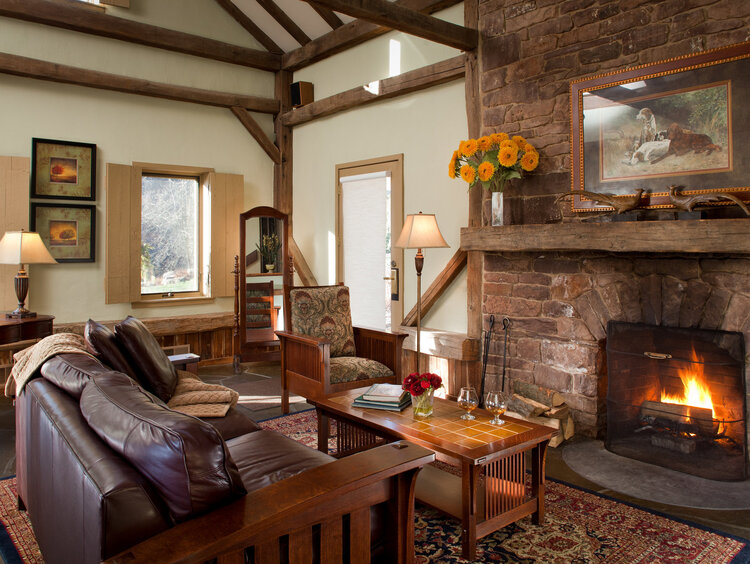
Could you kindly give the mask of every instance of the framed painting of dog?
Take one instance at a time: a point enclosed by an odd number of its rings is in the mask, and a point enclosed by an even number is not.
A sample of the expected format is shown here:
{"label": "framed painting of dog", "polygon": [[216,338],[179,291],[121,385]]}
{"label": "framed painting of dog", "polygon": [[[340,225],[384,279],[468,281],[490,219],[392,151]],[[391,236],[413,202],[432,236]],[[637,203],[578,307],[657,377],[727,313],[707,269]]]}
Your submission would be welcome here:
{"label": "framed painting of dog", "polygon": [[[750,95],[750,41],[732,46],[579,80],[571,84],[571,114],[572,191],[578,193],[572,199],[572,210],[580,212],[605,211],[615,209],[596,201],[592,195],[603,194],[625,199],[640,196],[640,208],[674,208],[669,187],[678,186],[682,195],[722,193],[746,201],[750,199],[750,106],[744,102]],[[734,205],[731,200],[719,201],[713,205]]]}

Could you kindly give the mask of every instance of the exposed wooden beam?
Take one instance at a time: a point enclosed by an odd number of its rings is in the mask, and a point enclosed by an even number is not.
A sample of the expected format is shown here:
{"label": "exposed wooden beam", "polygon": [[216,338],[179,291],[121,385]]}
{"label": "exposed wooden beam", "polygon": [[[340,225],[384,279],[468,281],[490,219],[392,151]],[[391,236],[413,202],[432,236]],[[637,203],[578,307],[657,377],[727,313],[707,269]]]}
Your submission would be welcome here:
{"label": "exposed wooden beam", "polygon": [[333,11],[318,4],[314,2],[310,2],[310,6],[317,12],[332,29],[336,29],[343,25],[343,21]]}
{"label": "exposed wooden beam", "polygon": [[[383,27],[376,24],[361,20],[356,20],[340,27],[320,37],[301,47],[282,56],[282,67],[286,70],[294,71],[373,38],[391,31],[389,27]],[[462,0],[398,0],[395,4],[428,14],[432,13],[459,3]]]}
{"label": "exposed wooden beam", "polygon": [[270,52],[279,55],[283,54],[283,50],[249,18],[230,0],[216,0],[217,3],[228,13],[265,48]]}
{"label": "exposed wooden beam", "polygon": [[290,87],[293,78],[291,72],[281,70],[275,74],[275,95],[281,104],[281,113],[276,116],[274,124],[276,143],[280,150],[281,162],[274,167],[274,207],[288,215],[288,232],[293,233],[293,132],[292,128],[283,124],[280,116],[292,108]]}
{"label": "exposed wooden beam", "polygon": [[291,234],[288,239],[289,241],[291,255],[293,259],[296,273],[298,274],[304,286],[317,286],[318,283],[312,271],[306,262],[302,253]]}
{"label": "exposed wooden beam", "polygon": [[310,42],[310,37],[306,35],[302,29],[272,0],[256,0],[259,5],[265,10],[301,45],[304,45]]}
{"label": "exposed wooden beam", "polygon": [[280,55],[242,47],[219,41],[126,19],[86,10],[72,3],[70,5],[49,0],[1,0],[0,5],[0,15],[100,36],[221,61],[264,70],[274,71],[280,69]]}
{"label": "exposed wooden beam", "polygon": [[242,124],[265,151],[275,164],[279,164],[281,160],[280,152],[278,148],[268,137],[253,117],[249,113],[245,108],[235,106],[231,108],[232,113],[237,117]]}
{"label": "exposed wooden beam", "polygon": [[[460,248],[451,258],[441,272],[424,293],[422,299],[422,319],[428,313],[452,282],[467,264],[467,252]],[[416,304],[412,309],[405,317],[402,325],[407,326],[412,326],[416,325],[417,317]]]}
{"label": "exposed wooden beam", "polygon": [[465,72],[464,55],[460,55],[451,59],[401,74],[397,76],[379,81],[377,87],[377,92],[361,87],[356,88],[319,100],[285,113],[280,117],[285,125],[294,126],[322,117],[360,106],[414,92],[463,77]]}
{"label": "exposed wooden beam", "polygon": [[386,0],[314,0],[319,4],[342,13],[433,41],[466,51],[470,51],[476,48],[478,44],[478,33],[476,29],[471,29],[435,18],[390,2]]}
{"label": "exposed wooden beam", "polygon": [[0,73],[102,89],[214,106],[230,108],[236,106],[263,113],[276,114],[281,106],[277,100],[237,94],[220,92],[149,81],[53,63],[10,54],[0,53]]}

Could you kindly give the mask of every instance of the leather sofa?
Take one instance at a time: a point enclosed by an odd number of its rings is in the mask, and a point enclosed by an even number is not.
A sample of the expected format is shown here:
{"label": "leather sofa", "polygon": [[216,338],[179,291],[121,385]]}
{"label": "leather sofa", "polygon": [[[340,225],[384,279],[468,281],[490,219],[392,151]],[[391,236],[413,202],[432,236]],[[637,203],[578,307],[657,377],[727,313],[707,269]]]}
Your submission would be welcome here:
{"label": "leather sofa", "polygon": [[[16,400],[16,458],[19,506],[26,507],[43,556],[47,563],[136,562],[204,561],[219,557],[237,561],[260,557],[270,551],[283,563],[296,554],[315,554],[321,559],[349,552],[350,561],[410,562],[413,557],[413,507],[416,472],[435,457],[430,451],[409,443],[384,446],[339,460],[271,431],[263,430],[234,408],[223,418],[200,419],[171,410],[159,394],[169,394],[170,364],[154,339],[137,319],[128,318],[111,332],[91,321],[87,326],[86,342],[101,360],[82,354],[62,354],[45,361],[40,376],[27,383]],[[377,514],[385,517],[383,530],[374,534]]]}

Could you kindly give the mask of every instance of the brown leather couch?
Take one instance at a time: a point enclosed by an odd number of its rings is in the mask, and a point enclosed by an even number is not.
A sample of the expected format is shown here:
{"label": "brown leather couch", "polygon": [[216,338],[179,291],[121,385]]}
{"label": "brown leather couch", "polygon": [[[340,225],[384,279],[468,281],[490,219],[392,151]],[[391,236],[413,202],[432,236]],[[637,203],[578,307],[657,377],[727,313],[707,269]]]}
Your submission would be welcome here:
{"label": "brown leather couch", "polygon": [[[40,377],[29,381],[16,401],[18,504],[27,509],[45,562],[78,563],[100,562],[127,551],[113,561],[170,561],[194,556],[198,562],[233,550],[235,555],[251,555],[272,543],[284,562],[292,549],[289,525],[298,533],[307,527],[309,549],[322,555],[331,543],[340,545],[333,554],[359,546],[353,539],[362,535],[361,522],[350,516],[363,509],[395,518],[379,542],[378,554],[387,561],[407,562],[413,552],[413,536],[408,534],[413,522],[413,482],[420,467],[434,458],[432,453],[415,445],[397,449],[387,446],[339,460],[260,427],[235,410],[214,424],[170,410],[149,388],[169,395],[169,368],[152,348],[155,340],[136,319],[129,318],[117,326],[114,340],[92,322],[86,332],[87,344],[101,354],[104,338],[131,364],[113,371],[113,350],[101,355],[110,366],[82,354],[61,354],[43,364]],[[323,535],[321,522],[341,521],[343,534]],[[372,552],[375,546],[368,518],[367,544]],[[129,349],[116,343],[121,334],[131,340]],[[135,375],[143,386],[126,373],[129,369]],[[146,341],[138,346],[131,339]]]}

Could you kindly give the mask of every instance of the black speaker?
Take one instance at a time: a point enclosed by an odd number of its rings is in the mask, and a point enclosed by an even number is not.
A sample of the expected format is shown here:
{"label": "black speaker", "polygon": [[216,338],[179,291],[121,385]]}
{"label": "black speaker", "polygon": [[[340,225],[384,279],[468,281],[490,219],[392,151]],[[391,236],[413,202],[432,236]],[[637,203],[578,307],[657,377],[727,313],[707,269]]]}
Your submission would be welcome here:
{"label": "black speaker", "polygon": [[290,89],[291,103],[294,108],[302,106],[314,101],[314,88],[312,83],[299,81],[291,84]]}

